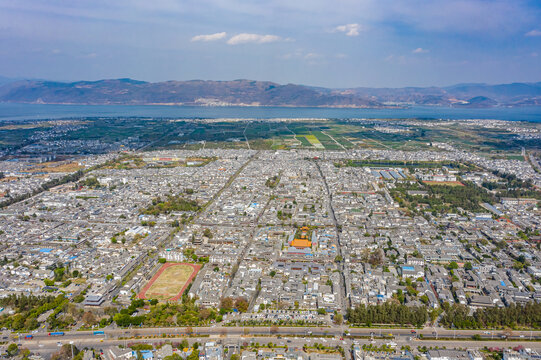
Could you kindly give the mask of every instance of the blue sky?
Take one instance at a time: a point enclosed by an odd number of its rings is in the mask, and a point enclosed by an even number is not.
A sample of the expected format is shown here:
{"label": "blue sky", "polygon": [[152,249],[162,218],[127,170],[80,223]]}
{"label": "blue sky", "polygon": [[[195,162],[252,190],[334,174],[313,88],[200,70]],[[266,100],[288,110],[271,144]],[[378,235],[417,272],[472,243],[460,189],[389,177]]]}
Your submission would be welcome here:
{"label": "blue sky", "polygon": [[504,83],[519,81],[541,81],[541,0],[215,0],[0,0],[0,75],[11,77],[28,77],[67,81],[127,77],[149,81],[205,79],[219,80],[250,79],[333,87],[373,86],[377,87],[438,86],[469,82]]}

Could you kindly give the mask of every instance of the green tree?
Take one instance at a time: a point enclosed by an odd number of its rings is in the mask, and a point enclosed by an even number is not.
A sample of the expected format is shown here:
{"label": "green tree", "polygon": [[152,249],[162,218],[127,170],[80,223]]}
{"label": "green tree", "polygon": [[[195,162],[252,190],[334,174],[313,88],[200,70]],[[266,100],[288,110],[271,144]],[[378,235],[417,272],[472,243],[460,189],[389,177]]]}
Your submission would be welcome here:
{"label": "green tree", "polygon": [[60,350],[52,355],[51,360],[68,360],[72,359],[72,353],[74,357],[75,356],[80,352],[78,348],[76,346],[69,344],[64,344],[60,349]]}
{"label": "green tree", "polygon": [[232,311],[234,303],[233,299],[229,297],[222,299],[221,303],[220,304],[220,309],[226,312],[228,312]]}
{"label": "green tree", "polygon": [[14,356],[18,353],[19,349],[17,345],[18,344],[12,343],[8,346],[7,350],[8,356],[12,357],[13,356]]}
{"label": "green tree", "polygon": [[178,354],[176,353],[172,353],[174,354],[164,357],[164,359],[162,360],[182,360],[182,357]]}
{"label": "green tree", "polygon": [[199,358],[199,351],[195,349],[191,352],[191,354],[187,356],[186,360],[198,360]]}
{"label": "green tree", "polygon": [[239,312],[243,313],[247,311],[248,310],[249,304],[246,299],[242,298],[237,298],[235,302],[235,307]]}
{"label": "green tree", "polygon": [[88,311],[84,313],[82,317],[82,321],[87,325],[89,326],[96,325],[97,321],[96,318],[92,312]]}

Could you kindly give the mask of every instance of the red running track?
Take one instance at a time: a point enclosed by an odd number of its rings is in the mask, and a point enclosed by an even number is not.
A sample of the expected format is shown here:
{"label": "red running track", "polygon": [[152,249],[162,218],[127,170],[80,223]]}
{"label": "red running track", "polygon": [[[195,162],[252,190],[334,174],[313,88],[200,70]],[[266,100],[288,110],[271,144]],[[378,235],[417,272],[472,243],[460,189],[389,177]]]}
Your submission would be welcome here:
{"label": "red running track", "polygon": [[193,268],[193,272],[185,283],[183,287],[177,295],[167,300],[170,301],[178,301],[181,297],[183,293],[201,268],[201,265],[188,263],[164,263],[158,271],[141,291],[137,296],[137,297],[141,299],[145,299],[146,292],[159,277],[163,272],[166,269],[172,266],[183,265],[190,266]]}

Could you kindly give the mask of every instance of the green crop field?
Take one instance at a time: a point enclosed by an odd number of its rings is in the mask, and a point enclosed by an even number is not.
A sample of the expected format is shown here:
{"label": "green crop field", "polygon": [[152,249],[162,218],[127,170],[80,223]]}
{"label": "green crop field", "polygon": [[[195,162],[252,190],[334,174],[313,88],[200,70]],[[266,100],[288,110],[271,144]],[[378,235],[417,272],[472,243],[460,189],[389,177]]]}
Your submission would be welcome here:
{"label": "green crop field", "polygon": [[[127,140],[138,141],[148,150],[159,149],[181,149],[218,148],[247,149],[249,144],[252,149],[289,149],[293,148],[339,150],[361,148],[368,149],[405,150],[409,151],[422,150],[442,151],[431,145],[439,142],[448,144],[467,151],[477,152],[492,158],[502,158],[521,160],[520,152],[522,147],[529,149],[540,149],[536,139],[521,138],[502,127],[492,128],[458,122],[432,120],[409,122],[380,119],[361,121],[332,119],[326,120],[299,120],[281,121],[273,120],[227,121],[207,121],[195,119],[174,119],[158,118],[120,117],[118,118],[87,118],[75,120],[66,120],[66,125],[78,125],[71,130],[55,135],[55,140],[99,141],[106,144],[120,143]],[[32,144],[32,136],[39,131],[47,131],[52,128],[52,123],[45,121],[27,121],[22,123],[6,122],[0,129],[0,148],[17,148]],[[524,128],[541,129],[541,123],[519,123]],[[61,126],[62,121],[58,121],[55,126]]]}

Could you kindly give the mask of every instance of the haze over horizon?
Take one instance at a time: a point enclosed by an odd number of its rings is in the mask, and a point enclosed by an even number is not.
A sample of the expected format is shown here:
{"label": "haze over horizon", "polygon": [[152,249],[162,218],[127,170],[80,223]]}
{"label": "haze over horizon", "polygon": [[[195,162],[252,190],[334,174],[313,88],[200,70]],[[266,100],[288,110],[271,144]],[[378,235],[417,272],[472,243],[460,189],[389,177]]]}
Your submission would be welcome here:
{"label": "haze over horizon", "polygon": [[219,0],[189,1],[162,0],[153,2],[120,0],[114,2],[81,0],[76,2],[27,0],[23,3],[11,0],[0,0],[0,72],[3,76],[19,78],[36,78],[60,81],[95,80],[113,78],[129,78],[153,82],[171,80],[217,80],[250,79],[336,88],[363,87],[445,86],[461,83],[486,83],[490,84],[541,81],[541,3],[531,0],[432,0],[411,0],[398,3],[389,0],[300,1],[293,3],[281,0],[257,4],[244,0],[225,1]]}
{"label": "haze over horizon", "polygon": [[126,77],[86,79],[73,79],[67,80],[47,78],[37,78],[23,77],[11,78],[0,73],[0,86],[4,84],[19,81],[53,82],[66,84],[84,82],[95,82],[121,80],[141,82],[152,83],[177,82],[195,82],[199,81],[212,82],[225,82],[246,81],[273,82],[282,85],[286,85],[290,84],[318,88],[333,90],[363,88],[372,89],[392,89],[413,88],[417,87],[422,88],[450,88],[456,86],[473,85],[490,86],[494,86],[518,84],[536,84],[541,83],[541,81],[530,81],[518,82],[516,81],[504,83],[470,82],[466,82],[443,84],[435,84],[423,86],[408,85],[396,86],[371,86],[355,85],[347,87],[340,86],[332,87],[302,83],[283,82],[281,83],[276,81],[263,79],[250,79],[242,78],[217,80],[213,79],[202,79],[198,78],[188,79],[171,79],[152,81]]}

